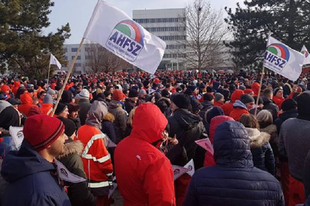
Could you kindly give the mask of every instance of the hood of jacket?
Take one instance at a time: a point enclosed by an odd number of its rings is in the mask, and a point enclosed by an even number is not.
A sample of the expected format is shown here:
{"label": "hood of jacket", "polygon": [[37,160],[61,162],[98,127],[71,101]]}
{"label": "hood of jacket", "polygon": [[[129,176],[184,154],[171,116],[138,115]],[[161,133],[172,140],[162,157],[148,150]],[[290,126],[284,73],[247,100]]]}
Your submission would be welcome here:
{"label": "hood of jacket", "polygon": [[242,94],[243,96],[244,92],[245,91],[238,89],[234,91],[231,96],[231,100],[234,102],[237,102],[235,101],[240,100]]}
{"label": "hood of jacket", "polygon": [[150,143],[156,142],[162,138],[162,134],[168,123],[168,121],[164,115],[156,105],[152,103],[143,103],[137,107],[133,120],[131,133],[129,137],[131,137],[141,139],[146,141]]}
{"label": "hood of jacket", "polygon": [[188,130],[192,128],[196,125],[201,121],[202,121],[201,117],[197,115],[193,114],[187,110],[185,109],[178,109],[174,111],[173,116],[179,124],[180,126],[186,130]]}
{"label": "hood of jacket", "polygon": [[269,134],[265,132],[260,132],[258,129],[254,128],[246,128],[246,130],[248,133],[250,140],[250,147],[253,148],[258,148],[262,147],[265,143],[269,142],[270,138],[270,134]]}
{"label": "hood of jacket", "polygon": [[24,140],[20,149],[18,152],[14,151],[9,152],[5,158],[2,164],[2,168],[1,173],[3,178],[8,182],[12,183],[22,178],[32,174],[48,171],[55,171],[55,166],[51,163],[46,160],[38,153],[32,148],[28,142]]}
{"label": "hood of jacket", "polygon": [[275,124],[272,124],[264,128],[261,128],[260,130],[261,132],[265,132],[269,134],[276,133],[277,133],[277,128]]}
{"label": "hood of jacket", "polygon": [[111,109],[115,109],[119,107],[122,108],[122,105],[119,101],[113,100],[111,102],[110,100],[109,107]]}
{"label": "hood of jacket", "polygon": [[241,100],[236,100],[234,104],[233,105],[234,108],[238,107],[244,109],[248,110],[245,104],[240,101]]}
{"label": "hood of jacket", "polygon": [[103,119],[107,113],[108,112],[106,104],[104,102],[95,100],[91,105],[91,106],[88,112],[88,116],[85,122],[88,125],[94,126],[100,129],[101,129],[101,124],[103,120]]}
{"label": "hood of jacket", "polygon": [[215,131],[218,125],[219,125],[224,122],[229,121],[233,121],[235,120],[231,117],[224,115],[221,115],[217,116],[213,118],[212,119],[210,124],[209,133],[209,138],[211,142],[212,143],[213,143],[213,139]]}
{"label": "hood of jacket", "polygon": [[217,165],[225,167],[236,168],[249,168],[253,167],[252,154],[250,150],[250,140],[247,132],[245,128],[240,122],[234,121],[228,121],[219,125],[216,129],[214,136],[213,144],[214,150],[214,158]]}
{"label": "hood of jacket", "polygon": [[70,139],[66,141],[65,146],[65,150],[64,154],[58,156],[57,159],[59,159],[72,154],[76,154],[80,155],[82,152],[84,148],[84,147],[81,141],[79,140],[77,140],[73,141],[70,137]]}
{"label": "hood of jacket", "polygon": [[21,103],[24,104],[33,104],[33,100],[30,93],[27,92],[23,94],[20,96]]}

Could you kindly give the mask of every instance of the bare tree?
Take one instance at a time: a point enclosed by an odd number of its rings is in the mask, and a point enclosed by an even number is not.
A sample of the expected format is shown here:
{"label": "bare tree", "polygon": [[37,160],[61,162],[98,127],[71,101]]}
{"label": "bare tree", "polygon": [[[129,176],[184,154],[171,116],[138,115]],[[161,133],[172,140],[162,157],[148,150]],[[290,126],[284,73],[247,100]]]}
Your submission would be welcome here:
{"label": "bare tree", "polygon": [[85,46],[86,57],[85,55],[86,60],[86,64],[88,69],[95,73],[102,72],[113,72],[124,69],[130,67],[130,64],[125,61],[119,57],[110,52],[99,44],[91,43],[90,43]]}
{"label": "bare tree", "polygon": [[210,3],[203,0],[195,0],[193,4],[186,7],[186,19],[185,23],[187,35],[185,42],[187,52],[185,57],[187,64],[187,68],[202,70],[209,70],[217,68],[225,60],[227,52],[227,48],[223,45],[223,41],[227,38],[228,33],[222,16],[222,11],[216,11],[211,9]]}

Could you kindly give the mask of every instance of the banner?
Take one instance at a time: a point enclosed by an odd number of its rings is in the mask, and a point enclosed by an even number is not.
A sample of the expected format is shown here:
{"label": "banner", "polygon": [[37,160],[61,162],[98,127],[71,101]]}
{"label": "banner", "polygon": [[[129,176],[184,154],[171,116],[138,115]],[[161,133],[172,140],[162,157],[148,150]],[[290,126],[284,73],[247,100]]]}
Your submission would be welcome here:
{"label": "banner", "polygon": [[206,150],[208,150],[206,151],[212,154],[213,157],[214,151],[212,144],[213,143],[211,143],[209,138],[203,138],[205,139],[196,140],[195,143]]}
{"label": "banner", "polygon": [[310,56],[308,51],[306,47],[305,46],[304,44],[301,51],[302,55],[303,54],[305,58],[303,64],[304,65],[310,64]]}
{"label": "banner", "polygon": [[84,38],[96,42],[106,48],[106,49],[130,63],[149,73],[154,74],[158,67],[162,59],[166,45],[164,41],[154,35],[151,34],[140,25],[131,19],[127,14],[115,7],[101,0],[99,0],[94,10],[91,18],[84,34]]}
{"label": "banner", "polygon": [[178,179],[180,176],[190,171],[190,169],[183,167],[175,165],[172,165],[172,168],[174,176],[174,180]]}
{"label": "banner", "polygon": [[193,159],[192,159],[183,167],[188,169],[190,170],[186,173],[189,174],[191,176],[193,176],[194,172],[195,174],[195,169]]}
{"label": "banner", "polygon": [[277,40],[270,36],[269,37],[266,52],[265,51],[263,66],[293,81],[296,81],[299,77],[302,71],[303,61],[304,63],[304,55],[297,51],[292,49],[286,45]]}
{"label": "banner", "polygon": [[53,54],[51,54],[50,57],[50,63],[48,64],[53,65],[55,65],[59,68],[57,69],[61,69],[62,65],[61,67],[61,64]]}

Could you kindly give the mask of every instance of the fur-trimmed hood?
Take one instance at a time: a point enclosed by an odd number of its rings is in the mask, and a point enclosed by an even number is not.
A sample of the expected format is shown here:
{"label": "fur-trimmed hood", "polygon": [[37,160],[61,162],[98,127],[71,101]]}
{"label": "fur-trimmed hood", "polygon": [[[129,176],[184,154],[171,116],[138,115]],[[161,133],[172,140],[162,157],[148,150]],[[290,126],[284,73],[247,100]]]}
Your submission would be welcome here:
{"label": "fur-trimmed hood", "polygon": [[268,126],[264,128],[262,128],[260,130],[261,132],[265,132],[269,134],[276,133],[277,132],[277,128],[275,124],[272,124]]}
{"label": "fur-trimmed hood", "polygon": [[260,132],[258,129],[254,128],[246,128],[246,130],[248,133],[250,140],[250,147],[253,148],[257,148],[262,147],[265,143],[269,142],[270,138],[270,134],[269,134],[265,132]]}
{"label": "fur-trimmed hood", "polygon": [[61,155],[60,155],[56,158],[58,159],[62,158],[71,154],[76,154],[80,155],[82,152],[84,147],[81,141],[79,140],[73,140],[75,141],[69,140],[69,142],[65,143],[65,153]]}

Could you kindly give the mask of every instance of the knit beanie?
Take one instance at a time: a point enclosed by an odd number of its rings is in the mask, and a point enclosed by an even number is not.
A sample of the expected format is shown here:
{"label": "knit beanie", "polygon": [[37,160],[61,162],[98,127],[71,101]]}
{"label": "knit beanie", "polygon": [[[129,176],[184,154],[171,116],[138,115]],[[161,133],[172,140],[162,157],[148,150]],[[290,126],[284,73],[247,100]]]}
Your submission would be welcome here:
{"label": "knit beanie", "polygon": [[214,99],[212,95],[207,93],[206,92],[203,96],[203,100],[206,101],[212,101]]}
{"label": "knit beanie", "polygon": [[254,91],[251,89],[245,89],[244,92],[245,94],[249,94],[253,93],[254,95]]}
{"label": "knit beanie", "polygon": [[167,89],[163,89],[161,92],[162,97],[164,97],[169,98],[170,96],[170,94],[168,90]]}
{"label": "knit beanie", "polygon": [[47,94],[51,95],[55,95],[56,93],[56,91],[50,88],[47,90]]}
{"label": "knit beanie", "polygon": [[188,109],[189,105],[190,105],[190,101],[188,96],[184,94],[180,93],[182,94],[178,94],[176,95],[172,98],[172,102],[179,108],[186,109]]}
{"label": "knit beanie", "polygon": [[274,89],[273,92],[274,97],[275,96],[279,90],[283,90],[283,88],[282,87],[278,87]]}
{"label": "knit beanie", "polygon": [[222,99],[223,97],[224,99],[224,95],[223,95],[220,93],[215,93],[214,97],[215,95],[215,100],[216,102]]}
{"label": "knit beanie", "polygon": [[55,114],[56,115],[58,115],[62,113],[67,107],[67,105],[63,103],[59,102],[59,103],[56,109]]}
{"label": "knit beanie", "polygon": [[242,94],[244,95],[241,95],[240,101],[245,104],[250,103],[255,101],[253,97],[247,94]]}
{"label": "knit beanie", "polygon": [[281,107],[282,110],[284,111],[288,111],[294,109],[296,109],[297,105],[297,102],[295,100],[291,99],[287,99],[283,101]]}
{"label": "knit beanie", "polygon": [[80,93],[78,95],[79,98],[82,99],[89,99],[89,95],[90,95],[88,90],[86,89],[82,89]]}
{"label": "knit beanie", "polygon": [[122,90],[116,89],[113,91],[112,100],[119,101],[123,100],[124,98],[124,94],[120,91]]}
{"label": "knit beanie", "polygon": [[37,114],[39,115],[34,115],[27,118],[25,122],[23,130],[24,138],[36,151],[40,151],[46,148],[54,142],[63,133],[65,129],[64,125],[59,119],[43,114]]}
{"label": "knit beanie", "polygon": [[129,91],[128,97],[130,98],[134,97],[138,97],[138,93],[137,90],[131,89]]}
{"label": "knit beanie", "polygon": [[63,118],[59,118],[63,123],[65,127],[65,134],[69,137],[71,137],[76,130],[76,128],[75,124],[71,119]]}
{"label": "knit beanie", "polygon": [[298,113],[301,116],[305,116],[310,115],[310,106],[309,108],[310,102],[310,92],[308,91],[306,92],[304,92],[296,98],[297,103]]}
{"label": "knit beanie", "polygon": [[33,106],[29,109],[28,116],[28,117],[31,116],[39,114],[42,114],[42,112],[41,108],[36,105],[34,106]]}
{"label": "knit beanie", "polygon": [[53,104],[53,99],[51,95],[50,94],[46,94],[46,95],[43,99],[43,103],[46,103]]}

